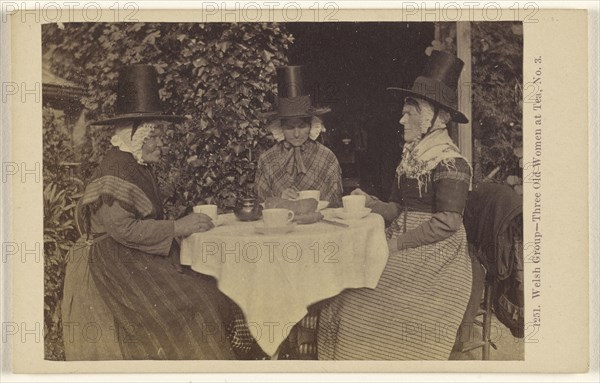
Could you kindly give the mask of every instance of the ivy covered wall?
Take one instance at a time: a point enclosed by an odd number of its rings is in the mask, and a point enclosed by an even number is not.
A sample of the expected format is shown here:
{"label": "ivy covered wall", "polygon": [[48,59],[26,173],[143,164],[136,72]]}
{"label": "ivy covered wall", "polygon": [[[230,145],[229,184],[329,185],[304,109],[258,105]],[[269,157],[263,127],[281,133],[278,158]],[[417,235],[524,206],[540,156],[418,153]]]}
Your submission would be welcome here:
{"label": "ivy covered wall", "polygon": [[493,180],[509,184],[522,195],[522,185],[523,127],[522,123],[523,89],[523,30],[521,22],[473,22],[472,27],[472,95],[474,154],[480,177],[487,177]]}
{"label": "ivy covered wall", "polygon": [[[205,201],[217,203],[224,211],[234,207],[237,196],[251,191],[255,161],[260,152],[272,144],[260,114],[273,108],[273,91],[276,86],[275,67],[286,64],[286,51],[294,39],[277,24],[254,23],[236,24],[212,23],[203,24],[151,23],[70,23],[61,29],[56,25],[45,25],[43,33],[43,46],[56,73],[87,88],[87,95],[82,101],[88,112],[88,121],[114,115],[118,68],[124,65],[140,63],[153,64],[159,72],[160,96],[170,113],[187,115],[190,119],[181,126],[168,131],[166,144],[169,149],[160,172],[166,206],[169,215],[178,216],[186,208]],[[88,147],[81,151],[83,165],[81,175],[85,179],[100,160],[107,146],[111,128],[93,127],[87,129],[89,136]]]}

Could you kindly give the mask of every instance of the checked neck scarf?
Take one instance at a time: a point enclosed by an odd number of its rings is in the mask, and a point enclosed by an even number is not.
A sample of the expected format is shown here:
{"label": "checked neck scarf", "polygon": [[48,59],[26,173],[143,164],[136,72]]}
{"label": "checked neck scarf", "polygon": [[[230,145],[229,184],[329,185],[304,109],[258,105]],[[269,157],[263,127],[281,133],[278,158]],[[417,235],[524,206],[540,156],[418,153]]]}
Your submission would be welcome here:
{"label": "checked neck scarf", "polygon": [[286,171],[291,175],[298,174],[296,175],[307,174],[307,169],[304,163],[302,152],[306,151],[308,140],[300,146],[296,147],[292,146],[289,142],[285,141],[283,143],[284,148],[286,152],[285,165]]}

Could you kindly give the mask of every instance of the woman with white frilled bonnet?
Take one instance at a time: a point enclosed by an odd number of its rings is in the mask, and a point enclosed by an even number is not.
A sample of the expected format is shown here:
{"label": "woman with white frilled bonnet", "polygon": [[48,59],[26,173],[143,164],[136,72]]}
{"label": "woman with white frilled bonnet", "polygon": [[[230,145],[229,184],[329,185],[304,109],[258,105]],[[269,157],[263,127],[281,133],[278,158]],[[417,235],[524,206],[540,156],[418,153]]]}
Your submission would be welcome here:
{"label": "woman with white frilled bonnet", "polygon": [[388,202],[383,202],[359,189],[351,193],[366,195],[367,206],[391,223],[386,232],[390,253],[386,267],[375,289],[348,289],[330,300],[320,314],[318,332],[318,347],[319,359],[390,360],[409,360],[448,359],[470,297],[472,274],[466,236],[462,218],[471,181],[471,167],[449,136],[447,126],[449,122],[467,123],[467,117],[457,109],[457,83],[464,63],[451,54],[434,50],[422,75],[416,79],[411,89],[387,88],[403,97],[404,104],[400,121],[404,128],[404,147],[401,161],[396,170],[394,186]]}
{"label": "woman with white frilled bonnet", "polygon": [[[82,237],[72,249],[67,263],[62,307],[63,327],[75,331],[65,331],[64,341],[66,360],[155,359],[233,359],[234,355],[223,331],[207,332],[207,328],[224,328],[230,302],[217,288],[215,281],[210,277],[176,267],[179,263],[178,247],[175,239],[211,229],[214,223],[204,214],[192,213],[178,220],[167,219],[163,213],[161,197],[152,165],[160,160],[163,149],[162,137],[165,123],[182,121],[184,117],[163,114],[160,110],[156,69],[149,65],[132,65],[124,68],[120,73],[116,117],[94,123],[94,125],[115,125],[115,132],[111,140],[113,148],[108,151],[88,182],[78,206],[78,220]],[[90,325],[100,335],[86,338]]]}
{"label": "woman with white frilled bonnet", "polygon": [[304,87],[301,66],[286,66],[277,69],[278,84],[277,110],[266,115],[271,120],[268,126],[277,142],[274,146],[262,154],[259,160],[255,180],[256,193],[261,201],[269,197],[279,197],[287,199],[296,199],[300,190],[320,190],[321,200],[328,201],[331,208],[341,206],[342,187],[341,168],[337,159],[332,151],[316,140],[325,129],[320,116],[330,111],[330,108],[316,108],[312,106],[310,96]]}

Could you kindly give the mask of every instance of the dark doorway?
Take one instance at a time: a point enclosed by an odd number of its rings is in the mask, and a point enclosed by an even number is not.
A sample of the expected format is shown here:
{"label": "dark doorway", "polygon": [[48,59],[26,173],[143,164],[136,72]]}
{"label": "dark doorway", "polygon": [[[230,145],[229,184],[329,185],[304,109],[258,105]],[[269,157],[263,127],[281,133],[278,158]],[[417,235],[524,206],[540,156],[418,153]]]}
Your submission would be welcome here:
{"label": "dark doorway", "polygon": [[325,142],[336,154],[341,163],[345,180],[346,191],[351,190],[356,180],[364,190],[387,200],[393,179],[393,175],[401,154],[400,100],[385,90],[390,86],[410,86],[420,71],[426,59],[425,50],[434,38],[434,23],[351,23],[338,23],[287,23],[286,28],[296,37],[289,54],[290,64],[307,66],[306,70],[311,79],[311,93],[315,103],[322,106],[330,106],[333,110],[323,118],[327,129]]}

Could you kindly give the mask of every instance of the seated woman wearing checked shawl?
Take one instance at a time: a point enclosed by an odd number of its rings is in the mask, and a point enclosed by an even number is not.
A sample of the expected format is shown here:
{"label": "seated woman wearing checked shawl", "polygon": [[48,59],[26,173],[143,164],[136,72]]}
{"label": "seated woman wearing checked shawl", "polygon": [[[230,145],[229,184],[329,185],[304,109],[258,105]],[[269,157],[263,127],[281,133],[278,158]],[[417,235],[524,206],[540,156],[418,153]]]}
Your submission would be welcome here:
{"label": "seated woman wearing checked shawl", "polygon": [[296,199],[300,190],[320,190],[321,200],[328,201],[331,208],[341,206],[342,183],[341,168],[336,157],[331,150],[316,141],[321,132],[326,131],[319,116],[331,111],[329,107],[315,107],[311,105],[311,98],[303,85],[303,66],[286,66],[277,68],[278,94],[276,111],[269,112],[266,116],[272,121],[267,125],[277,142],[274,146],[262,154],[258,161],[255,182],[255,187],[258,198],[263,201],[269,197],[281,197],[287,199]]}
{"label": "seated woman wearing checked shawl", "polygon": [[317,137],[324,130],[321,119],[316,116],[310,117],[274,120],[268,127],[278,142],[259,158],[256,176],[256,191],[259,199],[264,200],[269,197],[281,197],[287,199],[294,199],[298,197],[298,190],[321,190],[321,200],[329,201],[329,207],[341,207],[341,195],[342,191],[341,170],[337,159],[331,150],[316,141]]}
{"label": "seated woman wearing checked shawl", "polygon": [[[255,179],[255,190],[259,200],[263,201],[269,197],[280,197],[286,199],[298,199],[298,191],[307,190],[320,190],[320,200],[328,201],[330,207],[341,207],[342,185],[341,168],[337,159],[331,150],[316,141],[321,132],[325,131],[322,121],[318,116],[330,112],[329,108],[316,108],[312,106],[310,97],[303,87],[302,66],[277,67],[278,83],[277,111],[266,114],[271,120],[268,127],[277,142],[274,146],[262,154],[259,159]],[[287,343],[283,345],[279,358],[316,359],[315,333],[316,329],[316,310],[311,306],[308,314],[291,332]],[[237,313],[235,323],[231,331],[232,345],[241,358],[266,358],[250,334],[242,312],[236,307]]]}

